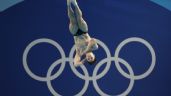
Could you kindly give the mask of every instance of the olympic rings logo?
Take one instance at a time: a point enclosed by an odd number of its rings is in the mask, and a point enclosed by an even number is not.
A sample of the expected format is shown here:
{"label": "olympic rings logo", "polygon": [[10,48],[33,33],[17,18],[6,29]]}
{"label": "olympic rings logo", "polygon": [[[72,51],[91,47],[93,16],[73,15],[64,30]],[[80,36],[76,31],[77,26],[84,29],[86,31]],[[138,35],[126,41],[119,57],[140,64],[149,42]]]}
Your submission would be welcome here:
{"label": "olympic rings logo", "polygon": [[[69,57],[66,57],[65,53],[61,46],[56,42],[50,39],[44,39],[46,38],[40,39],[38,39],[32,42],[28,45],[24,51],[23,56],[23,65],[25,70],[30,77],[38,81],[45,82],[47,83],[47,86],[50,92],[55,96],[62,96],[57,92],[55,91],[51,83],[51,81],[57,78],[58,78],[63,71],[67,62],[69,62],[69,64],[72,70],[76,76],[85,81],[84,85],[80,92],[77,93],[76,96],[82,96],[86,91],[89,85],[89,82],[92,81],[93,83],[93,85],[98,94],[99,94],[102,96],[112,96],[102,91],[98,85],[97,80],[101,79],[109,70],[112,61],[115,62],[115,65],[117,69],[121,74],[123,76],[126,78],[130,79],[130,82],[128,88],[123,92],[115,96],[126,96],[129,94],[133,87],[135,80],[140,80],[145,78],[150,75],[154,68],[156,63],[156,57],[155,52],[152,46],[145,40],[141,38],[135,37],[131,37],[121,42],[116,49],[116,51],[114,55],[114,57],[112,57],[110,52],[108,48],[102,41],[98,40],[97,41],[98,45],[102,47],[106,53],[107,57],[99,62],[95,67],[94,71],[93,69],[93,74],[91,77],[88,72],[88,71],[84,65],[79,66],[83,69],[84,75],[82,74],[74,67],[73,62],[73,58],[75,50],[75,46],[73,46],[70,52]],[[56,47],[59,51],[61,55],[61,59],[56,60],[49,68],[47,72],[46,77],[42,77],[34,74],[29,68],[27,61],[27,58],[28,54],[32,47],[36,46],[37,45],[41,43],[47,43],[52,45]],[[119,58],[119,54],[121,50],[126,44],[130,43],[132,42],[138,42],[144,44],[149,50],[151,54],[152,59],[151,64],[148,70],[144,73],[140,75],[134,75],[134,72],[132,68],[128,62],[121,58]],[[104,64],[107,63],[106,66],[103,71],[99,74],[97,74],[98,71],[103,64]],[[56,66],[58,66],[60,63],[61,65],[58,71],[53,75],[52,76],[52,72]],[[124,71],[121,67],[120,64],[122,64],[128,69],[129,73],[129,74]]]}

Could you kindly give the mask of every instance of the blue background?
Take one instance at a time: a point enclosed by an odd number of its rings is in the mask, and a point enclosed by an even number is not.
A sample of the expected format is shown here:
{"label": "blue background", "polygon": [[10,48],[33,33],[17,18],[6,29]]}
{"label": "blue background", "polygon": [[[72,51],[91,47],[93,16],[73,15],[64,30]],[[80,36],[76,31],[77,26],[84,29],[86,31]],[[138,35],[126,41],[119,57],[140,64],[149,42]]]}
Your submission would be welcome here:
{"label": "blue background", "polygon": [[[152,45],[156,52],[157,62],[154,70],[150,76],[144,79],[135,82],[134,88],[128,96],[170,96],[171,94],[170,90],[171,82],[170,69],[171,65],[170,59],[171,39],[171,12],[168,10],[148,0],[77,0],[83,12],[83,15],[89,26],[89,34],[93,37],[97,38],[104,42],[109,48],[112,55],[113,55],[118,44],[125,39],[131,37],[140,37],[145,39]],[[72,35],[69,33],[68,26],[69,21],[67,15],[66,0],[27,0],[0,13],[0,17],[1,47],[1,79],[1,95],[6,96],[52,96],[48,89],[46,83],[37,81],[29,77],[23,68],[22,57],[24,50],[31,41],[41,38],[49,38],[58,42],[65,51],[67,57],[74,43]],[[28,59],[29,66],[35,74],[42,76],[46,76],[46,73],[50,65],[56,60],[60,58],[59,52],[53,46],[46,44],[40,44],[32,49],[29,54]],[[132,67],[136,75],[144,73],[150,65],[151,58],[150,53],[144,45],[137,43],[130,43],[124,47],[120,54],[120,57],[126,60]],[[71,94],[75,94],[80,91],[84,83],[84,81],[75,76],[68,64],[62,74],[56,79],[52,83],[56,91],[65,96],[71,96]],[[105,92],[111,94],[117,94],[122,92],[127,88],[129,81],[118,72],[113,63],[113,64],[108,73],[98,81],[100,88]],[[98,96],[91,82],[84,96]],[[105,53],[101,47],[99,50],[95,52],[98,62],[105,57]],[[90,74],[91,74],[95,66],[92,66],[85,64]],[[103,70],[105,64],[99,71]],[[78,69],[82,74],[81,69]],[[59,66],[56,69],[57,72]]]}

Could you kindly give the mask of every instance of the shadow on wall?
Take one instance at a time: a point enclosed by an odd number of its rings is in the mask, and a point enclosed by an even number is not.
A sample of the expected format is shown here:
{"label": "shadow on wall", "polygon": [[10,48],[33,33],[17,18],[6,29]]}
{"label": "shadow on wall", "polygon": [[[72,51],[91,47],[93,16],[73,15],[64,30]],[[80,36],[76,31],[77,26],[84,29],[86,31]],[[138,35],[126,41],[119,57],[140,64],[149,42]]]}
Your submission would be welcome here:
{"label": "shadow on wall", "polygon": [[153,2],[160,5],[161,6],[171,11],[171,1],[169,0],[150,0]]}
{"label": "shadow on wall", "polygon": [[0,12],[1,12],[19,3],[25,1],[23,0],[0,0]]}

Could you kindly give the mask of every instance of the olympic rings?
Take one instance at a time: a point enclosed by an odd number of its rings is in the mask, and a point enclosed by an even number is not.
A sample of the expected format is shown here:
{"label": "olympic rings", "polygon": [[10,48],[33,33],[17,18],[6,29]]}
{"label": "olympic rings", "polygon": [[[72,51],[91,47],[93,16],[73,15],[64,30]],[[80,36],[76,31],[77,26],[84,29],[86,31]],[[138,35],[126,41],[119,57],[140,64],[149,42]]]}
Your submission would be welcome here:
{"label": "olympic rings", "polygon": [[[86,81],[85,82],[84,85],[81,91],[76,94],[76,96],[83,96],[86,91],[88,87],[90,81],[92,81],[95,89],[99,95],[106,96],[112,96],[108,94],[103,92],[98,85],[97,80],[98,80],[105,76],[109,70],[111,65],[111,62],[114,61],[117,69],[124,77],[130,79],[130,82],[128,88],[122,93],[115,96],[126,96],[129,94],[133,87],[135,80],[139,80],[145,78],[150,75],[152,71],[153,71],[156,64],[156,55],[154,50],[152,46],[145,40],[141,38],[135,37],[131,37],[133,38],[129,38],[121,42],[116,49],[116,51],[114,55],[114,57],[112,57],[110,52],[108,48],[102,41],[98,40],[97,41],[98,45],[102,47],[104,50],[106,54],[106,57],[103,59],[96,65],[94,71],[93,69],[93,74],[91,77],[88,72],[88,71],[84,65],[81,65],[80,67],[83,71],[84,75],[82,74],[74,67],[73,62],[73,58],[75,50],[75,46],[73,46],[70,52],[69,57],[66,57],[65,53],[62,47],[56,42],[50,39],[48,39],[44,38],[35,40],[28,45],[24,51],[23,56],[23,66],[27,74],[32,78],[38,81],[45,82],[47,83],[47,86],[50,92],[55,96],[61,96],[59,93],[54,90],[52,85],[51,82],[53,80],[58,78],[58,76],[60,76],[63,71],[65,67],[66,62],[69,62],[71,68],[75,75],[81,79]],[[60,53],[61,55],[61,59],[56,60],[49,68],[47,72],[46,77],[43,77],[35,75],[29,68],[27,61],[27,58],[28,54],[32,47],[36,46],[37,45],[41,43],[47,43],[56,47]],[[127,44],[132,42],[138,42],[144,44],[149,50],[151,54],[152,58],[151,65],[147,71],[141,75],[135,76],[132,68],[129,63],[126,62],[126,61],[119,57],[120,50]],[[103,64],[104,64],[107,63],[103,71],[99,74],[97,74],[98,71]],[[58,71],[53,75],[52,76],[52,72],[56,66],[61,65]],[[120,64],[122,64],[128,69],[129,73],[129,74],[124,71],[121,67]]]}
{"label": "olympic rings", "polygon": [[150,76],[150,74],[153,70],[155,66],[156,62],[156,57],[155,52],[153,48],[148,42],[143,39],[135,37],[131,38],[129,38],[121,42],[117,48],[116,47],[115,58],[119,58],[117,57],[119,57],[119,53],[123,46],[131,42],[139,42],[145,45],[150,51],[152,58],[151,66],[149,68],[144,74],[137,76],[130,77],[126,72],[124,72],[120,66],[119,61],[118,59],[115,60],[115,63],[118,70],[123,76],[130,79],[130,78],[134,78],[136,80],[142,79],[148,76],[149,74]]}
{"label": "olympic rings", "polygon": [[[47,43],[52,45],[56,47],[59,51],[62,57],[60,58],[64,59],[66,57],[64,52],[62,48],[59,44],[52,40],[48,39],[38,39],[34,41],[29,44],[24,51],[23,58],[23,65],[25,70],[29,76],[36,80],[41,81],[46,81],[50,78],[45,77],[41,77],[34,74],[29,68],[27,62],[27,56],[31,48],[40,43]],[[61,66],[59,70],[55,75],[51,76],[50,80],[52,80],[56,78],[59,74],[61,74],[64,69],[65,65],[65,62],[63,61]]]}
{"label": "olympic rings", "polygon": [[[98,64],[94,70],[93,72],[93,76],[96,76],[97,73],[99,68],[103,65],[101,64],[105,64],[105,62],[110,61],[116,61],[116,59],[118,59],[118,61],[120,61],[123,65],[127,67],[130,74],[130,76],[134,77],[132,76],[134,76],[134,73],[130,65],[124,60],[120,58],[118,58],[110,57],[112,58],[108,58],[104,59],[99,63]],[[134,84],[134,79],[135,78],[130,78],[130,83],[128,87],[125,91],[126,92],[124,92],[119,95],[115,95],[118,96],[127,96],[132,89]],[[103,92],[99,87],[97,83],[97,81],[95,78],[93,81],[93,84],[97,92],[102,96],[112,96],[110,95],[109,95]]]}

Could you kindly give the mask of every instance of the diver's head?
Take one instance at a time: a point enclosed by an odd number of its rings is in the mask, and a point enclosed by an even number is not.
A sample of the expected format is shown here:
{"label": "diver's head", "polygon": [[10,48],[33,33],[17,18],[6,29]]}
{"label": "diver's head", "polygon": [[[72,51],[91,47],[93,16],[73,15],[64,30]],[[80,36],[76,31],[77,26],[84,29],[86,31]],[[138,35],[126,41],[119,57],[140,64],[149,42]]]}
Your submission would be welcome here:
{"label": "diver's head", "polygon": [[96,62],[96,60],[95,55],[91,52],[90,52],[86,54],[86,58],[89,64],[92,64]]}

